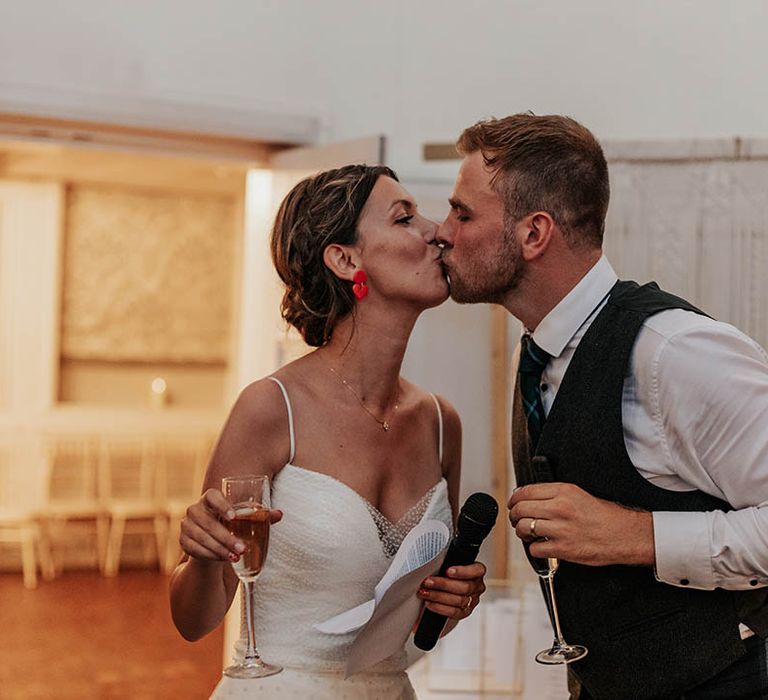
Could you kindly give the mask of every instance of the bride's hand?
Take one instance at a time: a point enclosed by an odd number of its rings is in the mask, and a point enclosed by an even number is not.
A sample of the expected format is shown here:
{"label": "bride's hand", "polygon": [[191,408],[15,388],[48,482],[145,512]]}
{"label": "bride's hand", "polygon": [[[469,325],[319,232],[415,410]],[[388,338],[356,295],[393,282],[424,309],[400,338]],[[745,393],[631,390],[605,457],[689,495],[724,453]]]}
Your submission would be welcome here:
{"label": "bride's hand", "polygon": [[[182,550],[189,556],[199,560],[236,562],[245,548],[242,541],[231,534],[224,523],[234,518],[234,511],[222,493],[216,489],[207,489],[197,502],[187,508],[186,515],[182,521],[179,540]],[[270,524],[278,523],[282,516],[282,512],[278,510],[270,510]]]}
{"label": "bride's hand", "polygon": [[477,605],[480,597],[485,591],[484,577],[486,572],[486,567],[480,561],[466,566],[453,566],[448,569],[446,577],[431,576],[424,580],[420,589],[418,595],[425,603],[426,608],[438,614],[457,620],[468,617]]}

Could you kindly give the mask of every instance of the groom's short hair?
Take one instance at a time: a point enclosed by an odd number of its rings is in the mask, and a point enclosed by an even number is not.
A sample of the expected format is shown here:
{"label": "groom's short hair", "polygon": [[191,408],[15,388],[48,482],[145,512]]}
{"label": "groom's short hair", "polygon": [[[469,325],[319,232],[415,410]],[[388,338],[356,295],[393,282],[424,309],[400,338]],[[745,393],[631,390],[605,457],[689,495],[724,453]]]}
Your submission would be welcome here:
{"label": "groom's short hair", "polygon": [[463,156],[480,151],[488,168],[493,171],[492,186],[503,201],[506,221],[512,223],[535,211],[547,211],[556,222],[570,246],[601,247],[610,192],[607,164],[600,144],[589,130],[570,117],[557,115],[538,116],[529,112],[480,121],[464,130],[457,142],[457,149]]}

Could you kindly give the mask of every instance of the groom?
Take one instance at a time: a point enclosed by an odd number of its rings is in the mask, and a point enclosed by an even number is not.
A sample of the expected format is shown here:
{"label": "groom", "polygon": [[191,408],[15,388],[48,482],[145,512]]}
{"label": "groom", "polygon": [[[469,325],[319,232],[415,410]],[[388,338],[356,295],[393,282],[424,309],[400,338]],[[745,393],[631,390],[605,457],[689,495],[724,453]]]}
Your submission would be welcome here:
{"label": "groom", "polygon": [[[573,699],[767,697],[768,573],[768,356],[756,343],[731,326],[713,320],[687,302],[649,285],[620,281],[601,249],[609,194],[608,168],[600,145],[588,129],[568,117],[520,114],[476,123],[461,134],[456,147],[464,157],[450,201],[451,211],[437,234],[455,302],[489,302],[503,305],[526,329],[521,344],[513,402],[512,447],[518,488],[509,501],[510,521],[535,557],[557,557],[562,563],[555,578],[560,618],[567,641],[589,647],[588,657],[568,667]],[[535,472],[531,457],[546,456],[550,472]]]}

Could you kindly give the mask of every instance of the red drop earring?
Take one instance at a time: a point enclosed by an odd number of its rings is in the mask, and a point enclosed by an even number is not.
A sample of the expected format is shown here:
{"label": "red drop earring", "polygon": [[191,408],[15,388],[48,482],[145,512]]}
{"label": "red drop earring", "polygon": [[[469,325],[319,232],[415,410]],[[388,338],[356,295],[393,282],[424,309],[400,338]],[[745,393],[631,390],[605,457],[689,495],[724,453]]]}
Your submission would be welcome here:
{"label": "red drop earring", "polygon": [[355,272],[353,278],[353,285],[352,289],[355,296],[358,300],[362,300],[368,292],[368,288],[366,284],[367,276],[364,270],[360,269]]}

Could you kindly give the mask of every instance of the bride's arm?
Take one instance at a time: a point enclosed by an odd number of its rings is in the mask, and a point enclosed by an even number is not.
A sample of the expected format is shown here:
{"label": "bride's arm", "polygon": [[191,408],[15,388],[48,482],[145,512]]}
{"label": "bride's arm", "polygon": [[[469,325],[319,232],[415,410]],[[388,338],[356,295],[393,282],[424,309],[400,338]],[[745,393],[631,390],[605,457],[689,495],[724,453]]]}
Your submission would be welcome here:
{"label": "bride's arm", "polygon": [[[278,388],[272,381],[262,380],[247,387],[237,399],[228,418],[208,466],[201,498],[189,507],[181,526],[180,540],[183,556],[170,581],[170,606],[174,624],[185,639],[192,641],[199,639],[217,627],[224,617],[236,592],[238,580],[231,566],[239,555],[237,544],[242,544],[231,534],[224,523],[234,515],[220,490],[222,476],[257,474],[273,475],[287,462],[289,449],[287,413]],[[272,523],[277,522],[282,515],[278,511],[272,511]]]}
{"label": "bride's arm", "polygon": [[446,479],[448,488],[448,496],[452,512],[454,525],[455,526],[460,508],[459,504],[461,469],[462,439],[462,427],[460,418],[455,408],[441,397],[439,399],[443,416],[444,426],[444,436],[442,468],[443,475]]}

